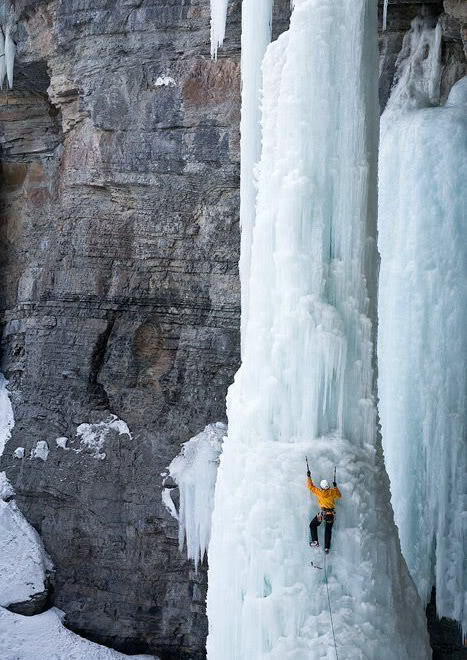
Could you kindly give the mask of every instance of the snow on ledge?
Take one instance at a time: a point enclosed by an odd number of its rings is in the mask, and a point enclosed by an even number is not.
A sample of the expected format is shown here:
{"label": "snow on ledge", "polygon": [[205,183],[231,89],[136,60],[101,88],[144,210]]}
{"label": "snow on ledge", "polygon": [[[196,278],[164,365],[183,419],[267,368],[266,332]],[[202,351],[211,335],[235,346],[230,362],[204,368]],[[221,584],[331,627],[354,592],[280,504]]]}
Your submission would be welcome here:
{"label": "snow on ledge", "polygon": [[211,520],[214,503],[214,495],[219,459],[222,449],[223,440],[227,432],[227,427],[224,423],[218,422],[206,426],[204,430],[182,445],[181,453],[173,459],[168,468],[169,474],[179,487],[180,495],[180,507],[178,515],[171,497],[171,488],[164,488],[162,494],[162,500],[173,517],[177,517],[179,521],[179,546],[182,551],[186,539],[187,556],[194,561],[196,568],[203,559],[209,543],[211,530]]}
{"label": "snow on ledge", "polygon": [[83,450],[88,450],[95,459],[102,460],[106,458],[106,453],[102,451],[104,447],[106,439],[110,431],[117,432],[120,436],[125,434],[132,438],[131,433],[126,423],[115,415],[110,415],[108,419],[101,422],[89,424],[83,423],[77,427],[77,435],[80,440],[81,448],[73,451],[79,452]]}
{"label": "snow on ledge", "polygon": [[176,86],[175,80],[171,77],[167,75],[162,75],[157,78],[155,84],[156,87],[164,86],[168,86],[172,87]]}
{"label": "snow on ledge", "polygon": [[47,460],[49,453],[49,449],[48,445],[46,441],[41,440],[37,442],[35,446],[31,452],[31,460],[36,458],[40,459],[45,462]]}

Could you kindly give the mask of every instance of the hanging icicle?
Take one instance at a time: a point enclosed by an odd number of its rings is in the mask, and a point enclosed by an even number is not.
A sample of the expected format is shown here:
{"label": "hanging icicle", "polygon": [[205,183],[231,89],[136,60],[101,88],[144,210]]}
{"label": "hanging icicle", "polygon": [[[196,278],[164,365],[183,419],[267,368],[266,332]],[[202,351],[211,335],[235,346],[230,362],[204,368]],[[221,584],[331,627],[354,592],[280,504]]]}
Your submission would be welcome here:
{"label": "hanging icicle", "polygon": [[228,0],[210,0],[211,14],[211,56],[213,59],[217,59],[217,51],[224,41],[225,35],[226,21]]}
{"label": "hanging icicle", "polygon": [[7,0],[0,0],[0,86],[2,89],[6,76],[10,90],[13,86],[13,81],[14,63],[16,51],[16,45],[13,36],[16,29],[16,17],[13,5]]}
{"label": "hanging icicle", "polygon": [[387,27],[387,16],[389,0],[384,0],[383,13],[383,31],[386,31]]}

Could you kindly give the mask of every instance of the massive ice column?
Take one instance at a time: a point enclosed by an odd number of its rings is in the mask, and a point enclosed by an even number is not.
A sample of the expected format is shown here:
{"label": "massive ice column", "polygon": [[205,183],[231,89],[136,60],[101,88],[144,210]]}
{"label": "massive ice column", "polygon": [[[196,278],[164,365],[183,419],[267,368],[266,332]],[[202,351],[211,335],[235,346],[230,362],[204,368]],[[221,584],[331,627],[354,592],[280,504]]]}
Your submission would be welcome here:
{"label": "massive ice column", "polygon": [[439,107],[441,31],[417,19],[406,38],[398,71],[398,80],[383,116],[380,161],[380,247],[382,260],[379,299],[379,390],[384,450],[391,483],[392,499],[403,552],[422,599],[427,603],[433,584],[436,588],[438,614],[459,620],[467,630],[466,583],[464,563],[467,536],[464,500],[467,474],[465,430],[466,426],[467,294],[467,241],[465,184],[467,180],[467,77],[454,86],[446,105]]}
{"label": "massive ice column", "polygon": [[[247,292],[244,314],[242,364],[228,397],[229,430],[219,468],[209,558],[208,616],[209,620],[208,655],[209,660],[308,660],[337,657],[349,659],[424,660],[429,656],[424,611],[401,555],[377,430],[375,398],[374,334],[376,270],[376,219],[377,93],[376,2],[369,0],[296,0],[289,30],[269,46],[263,63],[262,154],[258,170],[258,194],[250,241],[250,268],[242,271],[242,286]],[[326,567],[326,574],[309,566],[313,551],[308,547],[308,522],[317,510],[305,487],[305,454],[309,460],[314,480],[331,479],[335,464],[343,496],[334,530],[332,555],[317,557]],[[335,641],[332,634],[329,605],[333,615]]]}

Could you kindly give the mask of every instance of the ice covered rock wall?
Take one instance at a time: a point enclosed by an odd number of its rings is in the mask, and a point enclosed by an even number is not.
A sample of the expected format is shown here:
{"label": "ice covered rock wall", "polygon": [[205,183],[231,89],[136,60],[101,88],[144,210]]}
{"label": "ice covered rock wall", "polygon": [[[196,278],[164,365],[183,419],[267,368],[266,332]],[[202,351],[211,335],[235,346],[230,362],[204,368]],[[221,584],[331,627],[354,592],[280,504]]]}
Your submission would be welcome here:
{"label": "ice covered rock wall", "polygon": [[[378,117],[376,101],[376,6],[372,1],[296,0],[289,30],[268,47],[263,63],[262,152],[258,170],[258,190],[251,239],[251,267],[242,284],[249,294],[242,340],[242,364],[228,395],[229,430],[219,468],[209,556],[208,610],[209,630],[207,649],[210,660],[264,659],[341,657],[345,658],[424,659],[429,655],[424,611],[401,555],[389,500],[389,490],[377,428],[375,399],[374,342],[376,256],[376,169]],[[331,478],[336,463],[344,500],[339,505],[331,556],[317,556],[326,566],[326,573],[311,569],[308,524],[316,509],[305,487],[305,454],[309,459],[314,479]],[[325,582],[327,578],[335,633],[334,640]]]}
{"label": "ice covered rock wall", "polygon": [[441,47],[441,26],[432,27],[432,21],[417,19],[406,38],[399,62],[397,80],[381,122],[379,245],[381,255],[381,269],[379,299],[379,404],[386,464],[391,481],[392,500],[404,555],[423,601],[427,603],[435,585],[438,614],[461,622],[465,632],[467,587],[465,581],[466,519],[462,512],[467,470],[466,439],[466,369],[467,231],[465,226],[467,165],[467,77],[453,87],[445,104],[440,105]]}
{"label": "ice covered rock wall", "polygon": [[[225,393],[239,364],[240,297],[237,266],[239,245],[240,1],[228,3],[226,38],[215,63],[210,58],[210,0],[147,0],[140,2],[15,0],[18,16],[13,90],[0,94],[1,197],[0,256],[1,361],[9,380],[17,423],[2,463],[15,487],[18,506],[39,531],[56,567],[55,601],[75,629],[120,648],[154,651],[181,660],[203,658],[205,643],[205,567],[196,572],[178,551],[178,527],[161,500],[162,472],[179,451],[179,447],[208,423],[224,418]],[[381,97],[386,99],[402,37],[420,7],[442,10],[443,54],[448,71],[455,73],[463,61],[461,32],[463,4],[460,0],[390,0],[381,64]],[[127,422],[132,436],[109,431],[102,461],[74,439],[78,424],[98,425],[113,414]],[[290,0],[274,0],[272,27],[274,37],[288,26]],[[268,37],[268,26],[263,21],[252,30],[252,46]],[[30,453],[45,441],[49,458],[29,460]],[[447,91],[454,80],[450,72],[443,85]]]}

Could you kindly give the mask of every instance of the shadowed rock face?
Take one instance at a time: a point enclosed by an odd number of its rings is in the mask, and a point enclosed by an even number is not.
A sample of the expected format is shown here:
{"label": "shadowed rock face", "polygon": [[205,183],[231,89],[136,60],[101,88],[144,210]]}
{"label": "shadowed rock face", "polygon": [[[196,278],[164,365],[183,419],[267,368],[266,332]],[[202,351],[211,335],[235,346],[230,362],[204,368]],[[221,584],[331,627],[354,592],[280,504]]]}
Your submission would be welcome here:
{"label": "shadowed rock face", "polygon": [[[225,395],[239,362],[238,212],[239,208],[240,0],[231,1],[227,37],[216,63],[209,58],[209,0],[37,0],[24,3],[19,24],[15,90],[0,95],[0,134],[3,176],[0,222],[2,369],[9,379],[17,423],[1,464],[16,489],[18,505],[41,534],[56,567],[54,602],[67,613],[67,625],[91,638],[129,652],[154,652],[164,659],[203,658],[207,626],[205,614],[206,575],[204,567],[196,574],[177,549],[177,525],[161,503],[161,474],[185,442],[209,423],[225,419]],[[382,39],[382,99],[387,97],[402,36],[422,3],[390,2],[388,32]],[[113,415],[127,423],[131,435],[110,427],[98,452],[77,436],[78,425],[106,422]],[[445,17],[451,77],[458,75],[463,59],[458,16]],[[280,0],[275,7],[274,34],[287,26],[289,0]],[[40,440],[48,442],[48,459],[28,457]],[[16,447],[27,448],[24,461],[12,457]],[[426,2],[436,14],[442,11],[442,2]],[[65,448],[56,444],[56,438],[68,438]]]}

